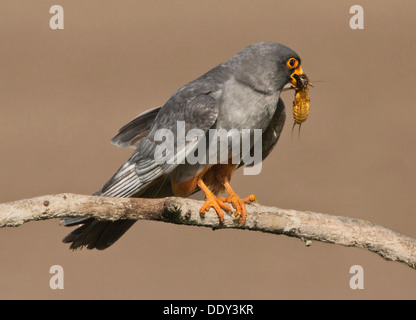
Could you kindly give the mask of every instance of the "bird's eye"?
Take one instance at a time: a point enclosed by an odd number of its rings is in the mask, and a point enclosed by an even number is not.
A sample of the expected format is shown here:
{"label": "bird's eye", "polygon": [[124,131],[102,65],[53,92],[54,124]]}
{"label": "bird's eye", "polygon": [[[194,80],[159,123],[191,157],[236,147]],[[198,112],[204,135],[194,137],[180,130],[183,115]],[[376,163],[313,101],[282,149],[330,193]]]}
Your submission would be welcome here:
{"label": "bird's eye", "polygon": [[291,69],[293,69],[297,67],[299,63],[297,59],[293,58],[290,58],[287,62],[287,66]]}

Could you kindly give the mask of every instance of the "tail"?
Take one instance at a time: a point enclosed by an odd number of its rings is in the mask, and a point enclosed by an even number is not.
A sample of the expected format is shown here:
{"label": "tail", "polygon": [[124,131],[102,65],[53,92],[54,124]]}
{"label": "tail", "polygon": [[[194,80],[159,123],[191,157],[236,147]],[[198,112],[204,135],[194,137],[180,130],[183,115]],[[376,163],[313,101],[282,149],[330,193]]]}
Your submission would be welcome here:
{"label": "tail", "polygon": [[[163,177],[157,178],[160,174],[159,170],[151,168],[145,172],[149,178],[155,177],[154,181],[144,183],[137,175],[135,169],[135,163],[127,161],[111,179],[104,185],[102,189],[93,195],[99,196],[120,197],[140,197],[155,198],[173,195],[168,177]],[[84,247],[101,250],[106,249],[117,241],[136,221],[130,220],[121,220],[113,222],[107,221],[98,221],[92,218],[65,218],[61,224],[68,227],[72,226],[81,225],[62,240],[65,243],[71,243],[70,249],[76,249]],[[119,130],[118,134],[112,139],[112,143],[120,147],[124,147],[128,146],[136,148],[147,134],[161,107],[157,107],[143,113]]]}
{"label": "tail", "polygon": [[89,249],[93,249],[104,250],[116,242],[135,222],[134,220],[123,220],[111,222],[112,221],[98,221],[92,218],[87,218],[89,219],[80,220],[72,224],[66,219],[62,224],[66,226],[70,226],[77,225],[81,223],[82,225],[66,236],[63,240],[64,243],[71,243],[70,249],[79,249],[85,246]]}
{"label": "tail", "polygon": [[[104,221],[99,221],[93,218],[65,218],[61,224],[68,227],[75,226],[79,226],[79,227],[66,236],[63,240],[64,243],[71,243],[70,249],[74,250],[83,248],[92,249],[103,250],[109,247],[117,241],[136,221],[132,220]],[[134,195],[134,197],[153,198],[157,198],[173,196],[173,192],[170,185],[170,180],[166,175],[152,182],[140,195]],[[100,190],[94,194],[98,196],[102,195],[107,197],[106,193]]]}

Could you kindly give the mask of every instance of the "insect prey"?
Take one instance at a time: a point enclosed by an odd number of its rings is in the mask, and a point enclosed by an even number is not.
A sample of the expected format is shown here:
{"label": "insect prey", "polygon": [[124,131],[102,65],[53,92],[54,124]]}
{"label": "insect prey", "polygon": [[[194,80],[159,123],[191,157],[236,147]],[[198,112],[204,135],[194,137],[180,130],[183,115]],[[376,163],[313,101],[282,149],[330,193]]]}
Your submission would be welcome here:
{"label": "insect prey", "polygon": [[292,87],[295,91],[295,95],[293,103],[293,113],[294,123],[292,129],[292,137],[293,135],[293,131],[296,125],[299,125],[299,138],[300,136],[300,131],[302,123],[306,121],[309,113],[309,103],[310,99],[308,95],[309,91],[309,87],[311,86],[310,81],[306,74],[302,74],[298,75],[294,75],[297,83],[296,87]]}

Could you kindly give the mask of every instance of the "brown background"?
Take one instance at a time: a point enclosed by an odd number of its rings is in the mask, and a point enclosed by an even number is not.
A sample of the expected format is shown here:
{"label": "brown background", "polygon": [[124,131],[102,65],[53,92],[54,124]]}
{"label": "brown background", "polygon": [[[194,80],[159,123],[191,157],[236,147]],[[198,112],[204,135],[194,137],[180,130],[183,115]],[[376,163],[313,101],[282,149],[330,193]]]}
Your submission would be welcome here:
{"label": "brown background", "polygon": [[[358,1],[365,8],[365,30],[353,31],[349,27],[351,1],[63,1],[23,1],[1,0],[0,5],[0,202],[63,192],[90,194],[97,190],[130,155],[131,150],[116,149],[108,142],[121,126],[146,109],[163,104],[178,88],[227,59],[246,46],[261,41],[276,41],[290,46],[301,56],[304,70],[316,84],[311,93],[311,112],[300,139],[291,139],[292,118],[288,120],[278,146],[264,164],[260,176],[243,176],[241,171],[232,180],[240,195],[255,193],[262,204],[367,219],[416,238],[415,162],[415,40],[415,1]],[[139,222],[116,244],[105,252],[87,251],[71,252],[60,240],[69,232],[55,221],[30,223],[18,228],[0,230],[0,299],[32,298],[217,299],[323,299],[416,298],[416,272],[404,265],[385,261],[376,255],[363,250],[316,243],[309,248],[296,239],[253,232],[202,229],[152,222]],[[65,290],[52,291],[49,287],[49,267],[56,263],[65,269]],[[63,5],[65,12],[65,30],[49,29],[49,7],[55,4]],[[349,288],[350,266],[363,265],[365,272],[365,290],[354,291]],[[282,94],[290,115],[294,92]]]}

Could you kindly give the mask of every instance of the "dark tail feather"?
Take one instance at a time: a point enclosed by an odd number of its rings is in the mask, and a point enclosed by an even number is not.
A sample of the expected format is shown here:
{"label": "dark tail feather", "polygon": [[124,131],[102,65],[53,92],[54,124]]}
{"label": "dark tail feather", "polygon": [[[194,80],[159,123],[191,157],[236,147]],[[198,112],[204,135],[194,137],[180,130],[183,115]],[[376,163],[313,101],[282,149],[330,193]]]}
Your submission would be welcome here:
{"label": "dark tail feather", "polygon": [[63,243],[71,243],[70,249],[74,250],[85,246],[89,249],[93,249],[104,250],[116,242],[136,221],[134,220],[105,221],[100,221],[90,218],[84,220],[82,225],[73,231],[63,239]]}
{"label": "dark tail feather", "polygon": [[[93,249],[104,250],[116,242],[136,221],[134,220],[103,221],[99,221],[93,218],[67,218],[62,221],[61,225],[67,226],[67,227],[79,225],[79,227],[66,236],[63,240],[64,243],[71,243],[70,249],[80,249],[84,247],[88,249]],[[173,194],[171,187],[170,181],[167,177],[163,177],[152,184],[140,194],[140,197],[147,198],[158,198],[172,196]],[[100,195],[100,191],[99,191],[93,195]]]}
{"label": "dark tail feather", "polygon": [[[85,246],[89,249],[97,249],[102,250],[110,246],[120,238],[135,222],[131,220],[122,220],[113,222],[105,221],[98,221],[92,218],[66,218],[61,224],[67,226],[81,225],[62,240],[65,243],[71,243],[70,249],[81,248]],[[158,114],[160,106],[143,113],[119,130],[117,136],[113,138],[112,143],[122,147],[130,146],[132,147],[137,146],[146,135],[152,123]],[[147,196],[151,198],[153,194],[157,197],[169,196],[164,194],[160,186],[151,186],[148,188],[155,191]],[[124,175],[115,176],[105,185],[108,187],[118,183],[123,184],[123,179]],[[93,194],[98,196],[102,194],[101,190]],[[124,165],[119,170],[127,169]],[[134,166],[131,166],[130,170],[135,170]],[[114,193],[113,196],[121,196]],[[140,196],[132,194],[131,196]],[[129,172],[125,172],[127,175]]]}
{"label": "dark tail feather", "polygon": [[[85,247],[88,249],[93,249],[104,250],[116,242],[136,221],[134,220],[104,221],[99,221],[93,218],[65,218],[60,224],[64,226],[69,227],[78,225],[79,227],[66,236],[62,241],[64,243],[71,243],[70,249],[76,250]],[[94,195],[98,196],[101,195],[101,191],[97,191]]]}

